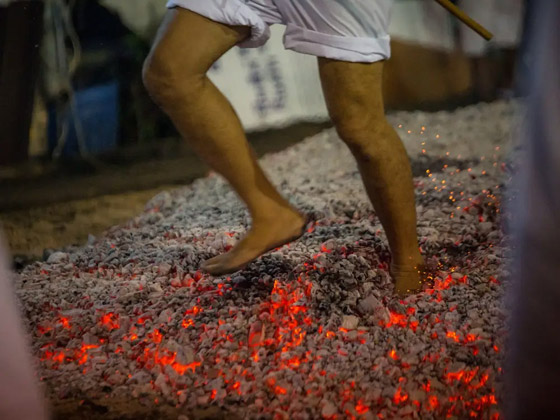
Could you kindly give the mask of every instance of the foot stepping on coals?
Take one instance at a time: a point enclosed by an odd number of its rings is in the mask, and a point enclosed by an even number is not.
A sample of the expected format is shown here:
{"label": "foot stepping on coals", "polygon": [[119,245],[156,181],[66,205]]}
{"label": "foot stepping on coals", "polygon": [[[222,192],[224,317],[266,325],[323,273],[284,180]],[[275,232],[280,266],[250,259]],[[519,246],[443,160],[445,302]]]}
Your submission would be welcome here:
{"label": "foot stepping on coals", "polygon": [[275,220],[268,223],[258,223],[254,224],[245,237],[230,251],[212,258],[204,262],[201,268],[208,273],[215,276],[220,276],[240,271],[253,261],[263,255],[270,251],[283,246],[298,239],[304,235],[310,220],[309,217],[296,213],[297,214],[286,218],[284,220],[280,217]]}

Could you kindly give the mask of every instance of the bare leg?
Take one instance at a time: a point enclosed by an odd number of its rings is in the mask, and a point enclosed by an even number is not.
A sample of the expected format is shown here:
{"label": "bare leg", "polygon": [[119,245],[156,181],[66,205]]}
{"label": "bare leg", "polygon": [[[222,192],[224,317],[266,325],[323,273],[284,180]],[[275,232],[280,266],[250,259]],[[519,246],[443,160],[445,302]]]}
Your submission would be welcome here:
{"label": "bare leg", "polygon": [[319,67],[325,97],[330,115],[341,138],[349,147],[356,159],[367,192],[387,235],[392,255],[392,274],[396,283],[396,290],[400,294],[419,289],[421,277],[420,272],[424,263],[419,251],[416,227],[416,211],[411,169],[406,150],[397,134],[385,118],[382,94],[382,76],[383,62],[377,62],[372,64],[343,62],[320,58]]}
{"label": "bare leg", "polygon": [[215,275],[236,271],[272,247],[280,246],[303,232],[304,219],[274,188],[258,164],[253,151],[248,143],[239,119],[228,101],[206,76],[207,71],[216,60],[249,34],[249,27],[231,27],[214,22],[192,12],[181,9],[174,9],[169,11],[161,27],[144,69],[144,83],[154,99],[170,117],[183,137],[189,140],[196,153],[216,171],[226,178],[248,207],[252,218],[252,227],[246,236],[230,252],[207,261],[202,268]]}

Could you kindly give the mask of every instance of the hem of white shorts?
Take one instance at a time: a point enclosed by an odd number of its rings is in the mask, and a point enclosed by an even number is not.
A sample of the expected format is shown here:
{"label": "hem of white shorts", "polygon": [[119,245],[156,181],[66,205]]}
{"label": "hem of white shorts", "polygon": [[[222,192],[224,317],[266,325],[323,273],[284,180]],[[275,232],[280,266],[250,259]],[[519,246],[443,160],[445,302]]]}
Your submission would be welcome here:
{"label": "hem of white shorts", "polygon": [[209,0],[169,0],[166,7],[169,8],[179,7],[193,12],[216,22],[232,26],[247,26],[251,28],[251,36],[237,45],[241,47],[255,48],[264,45],[270,37],[270,30],[268,25],[250,8],[244,3],[239,0],[228,0],[228,2],[235,3],[231,9],[223,8]]}
{"label": "hem of white shorts", "polygon": [[386,35],[378,38],[369,38],[331,35],[313,31],[290,24],[288,24],[284,39],[285,48],[291,50],[301,53],[342,61],[371,63],[388,59],[391,53],[390,44],[390,36]]}

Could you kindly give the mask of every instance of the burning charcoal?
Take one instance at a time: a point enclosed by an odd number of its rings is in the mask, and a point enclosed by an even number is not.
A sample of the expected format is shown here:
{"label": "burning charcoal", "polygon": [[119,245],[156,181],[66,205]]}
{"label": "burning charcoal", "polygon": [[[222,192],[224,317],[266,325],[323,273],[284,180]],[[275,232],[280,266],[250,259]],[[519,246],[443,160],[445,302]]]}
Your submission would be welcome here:
{"label": "burning charcoal", "polygon": [[196,400],[197,405],[202,406],[206,406],[210,401],[210,395],[201,395],[203,396],[198,396]]}
{"label": "burning charcoal", "polygon": [[126,377],[122,374],[119,372],[115,372],[107,378],[107,382],[112,385],[119,385],[123,384],[126,380]]}
{"label": "burning charcoal", "polygon": [[359,318],[353,315],[344,315],[342,321],[342,328],[344,328],[348,330],[352,330],[356,329],[359,323]]}
{"label": "burning charcoal", "polygon": [[444,318],[446,322],[455,323],[461,318],[460,314],[456,311],[452,312],[449,312],[445,314]]}
{"label": "burning charcoal", "polygon": [[[224,180],[214,174],[172,193],[164,193],[151,200],[142,214],[81,246],[45,254],[47,261],[27,265],[14,281],[33,339],[33,346],[50,400],[63,405],[62,397],[94,400],[134,396],[149,408],[158,403],[180,404],[187,413],[206,405],[217,405],[240,418],[258,419],[272,417],[295,419],[340,418],[453,418],[480,417],[496,412],[492,391],[501,392],[497,379],[504,352],[503,272],[502,263],[512,256],[505,244],[498,210],[504,184],[499,163],[509,151],[515,102],[484,104],[439,114],[400,112],[390,115],[409,153],[415,174],[419,236],[422,251],[437,277],[421,292],[404,299],[395,298],[389,272],[390,256],[385,233],[372,210],[352,155],[331,129],[261,161],[284,194],[313,219],[302,239],[269,253],[232,276],[212,277],[197,270],[203,260],[228,250],[251,224],[249,215]],[[481,405],[466,406],[469,401],[481,401]]]}
{"label": "burning charcoal", "polygon": [[54,252],[48,256],[47,262],[50,264],[58,264],[66,262],[69,260],[69,256],[67,253],[63,252]]}
{"label": "burning charcoal", "polygon": [[246,277],[242,276],[237,276],[232,279],[232,283],[239,287],[249,287],[250,285],[250,281],[247,280]]}
{"label": "burning charcoal", "polygon": [[335,416],[338,414],[338,410],[336,406],[330,401],[326,400],[328,401],[323,401],[322,404],[321,414],[323,418],[330,418]]}
{"label": "burning charcoal", "polygon": [[150,381],[151,379],[151,375],[150,375],[146,372],[141,370],[135,373],[129,378],[127,382],[133,384],[142,384]]}
{"label": "burning charcoal", "polygon": [[435,217],[436,213],[437,212],[433,209],[429,209],[424,212],[422,216],[427,219],[430,219]]}
{"label": "burning charcoal", "polygon": [[158,283],[151,283],[149,287],[149,289],[152,293],[153,291],[154,296],[156,296],[164,292],[160,284]]}
{"label": "burning charcoal", "polygon": [[386,309],[377,298],[373,295],[369,295],[360,301],[358,307],[362,314],[367,314],[372,315],[376,314],[380,317],[383,317],[382,313],[386,312]]}

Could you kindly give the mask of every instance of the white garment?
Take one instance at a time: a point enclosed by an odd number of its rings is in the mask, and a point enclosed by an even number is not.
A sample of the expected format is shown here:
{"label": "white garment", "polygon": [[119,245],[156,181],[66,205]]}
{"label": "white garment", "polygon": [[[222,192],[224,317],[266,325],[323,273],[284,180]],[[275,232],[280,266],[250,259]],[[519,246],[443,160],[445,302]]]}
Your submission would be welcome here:
{"label": "white garment", "polygon": [[239,45],[243,47],[256,47],[264,45],[270,36],[269,24],[282,24],[286,26],[284,41],[285,48],[302,53],[344,61],[357,62],[374,62],[390,58],[390,38],[388,34],[388,28],[393,0],[169,0],[167,7],[182,7],[215,21],[229,25],[251,26],[252,30],[250,38]]}

